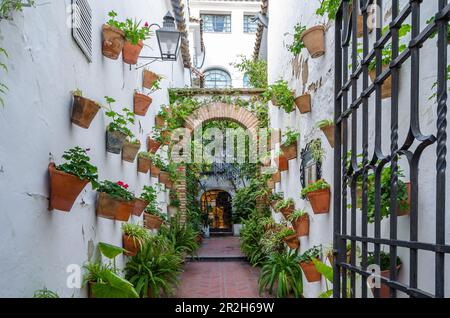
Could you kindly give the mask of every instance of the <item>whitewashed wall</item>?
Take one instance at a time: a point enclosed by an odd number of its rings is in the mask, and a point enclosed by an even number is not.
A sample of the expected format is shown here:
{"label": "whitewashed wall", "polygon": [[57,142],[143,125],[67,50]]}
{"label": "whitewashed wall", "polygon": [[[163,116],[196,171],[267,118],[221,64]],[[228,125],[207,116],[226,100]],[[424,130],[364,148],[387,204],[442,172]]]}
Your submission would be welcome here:
{"label": "whitewashed wall", "polygon": [[[88,131],[71,124],[71,91],[77,88],[81,89],[86,97],[102,102],[105,95],[113,97],[117,100],[115,111],[125,107],[132,109],[133,90],[141,87],[142,70],[137,71],[122,63],[121,59],[114,61],[103,57],[101,51],[101,26],[108,19],[107,15],[110,10],[115,10],[121,18],[132,17],[153,23],[162,23],[162,18],[171,8],[170,1],[123,0],[89,1],[93,12],[93,63],[88,62],[72,38],[70,29],[67,25],[70,0],[58,1],[37,1],[38,6],[15,14],[13,21],[0,21],[0,45],[8,51],[10,58],[7,62],[9,69],[5,82],[10,89],[5,98],[5,107],[0,109],[0,229],[0,297],[30,297],[35,290],[45,287],[56,291],[63,297],[87,297],[86,289],[79,290],[66,288],[66,267],[70,264],[83,264],[91,258],[94,246],[100,241],[122,246],[121,222],[97,218],[95,214],[96,194],[89,184],[75,203],[70,213],[47,210],[49,193],[47,167],[52,157],[59,165],[64,151],[77,145],[90,149],[91,162],[99,167],[99,179],[122,180],[130,185],[131,189],[139,196],[143,186],[158,182],[147,175],[137,173],[136,163],[123,163],[120,155],[113,155],[105,152],[105,131],[108,120],[100,110]],[[164,76],[162,83],[163,89],[152,95],[153,103],[145,117],[136,117],[137,123],[133,130],[141,141],[141,149],[145,148],[146,137],[153,127],[154,117],[161,105],[168,103],[167,87],[185,87],[184,72],[180,54],[178,62],[156,62],[151,65],[151,70]],[[147,42],[154,50],[144,49],[143,55],[159,55],[156,36]],[[123,267],[124,259],[118,256],[118,265]],[[163,203],[166,197],[163,193],[159,198]],[[165,203],[160,206],[165,210]]]}
{"label": "whitewashed wall", "polygon": [[[298,110],[289,115],[271,105],[270,109],[271,125],[284,131],[289,126],[302,132],[298,146],[299,152],[312,139],[321,138],[326,154],[323,164],[323,178],[333,185],[333,150],[320,130],[314,129],[315,124],[321,119],[333,119],[334,107],[333,103],[334,89],[334,24],[314,14],[319,5],[319,1],[280,0],[275,3],[271,0],[269,11],[268,52],[269,82],[272,83],[281,78],[288,81],[290,86],[299,95],[308,90],[312,95],[312,113],[301,115]],[[301,186],[299,174],[301,159],[289,161],[289,172],[282,172],[282,182],[276,186],[278,191],[284,191],[286,198],[295,198],[296,208],[305,208],[310,214],[310,235],[306,238],[301,238],[301,253],[317,244],[332,244],[333,211],[324,215],[314,215],[309,203],[301,199],[300,194]],[[419,241],[432,243],[435,239],[435,155],[436,149],[434,145],[424,152],[419,169]],[[420,83],[421,87],[420,108],[420,121],[423,134],[433,134],[436,130],[436,104],[427,98],[432,94],[431,87],[436,78],[437,58],[435,39],[427,43],[421,51]],[[285,35],[286,31],[292,33],[297,22],[308,27],[321,23],[327,23],[326,42],[326,55],[317,59],[311,59],[306,49],[296,58],[284,47],[292,42],[292,35]],[[399,142],[402,146],[409,128],[410,112],[409,108],[410,62],[406,62],[401,71],[399,121]],[[434,294],[434,253],[419,252],[419,287]],[[383,150],[388,153],[390,146],[390,98],[383,101],[383,118],[382,122]],[[409,284],[409,250],[400,247],[397,252],[403,262],[399,277],[400,282]],[[422,3],[421,18],[422,28],[437,9],[437,1],[426,1]],[[370,99],[369,124],[369,154],[373,154],[374,138],[374,98]],[[308,283],[305,278],[305,297],[315,297],[326,287],[324,278],[321,283]],[[409,215],[398,219],[398,239],[409,240]],[[383,22],[386,26],[391,19],[391,2],[386,1],[383,11]],[[382,221],[382,238],[389,238],[389,219]],[[402,158],[400,164],[406,175],[403,181],[409,181],[409,168],[406,160]],[[358,123],[359,134],[358,153],[361,153],[361,114]],[[446,282],[450,277],[449,256],[446,257]],[[447,206],[446,228],[450,227],[450,212]],[[361,213],[358,212],[358,224],[357,235],[362,233],[359,225]],[[446,284],[446,295],[450,297],[450,284]],[[375,31],[370,35],[371,43],[374,43]],[[369,235],[373,235],[373,225],[369,225]],[[447,243],[450,239],[450,231],[447,231]],[[447,177],[447,194],[450,184]],[[405,0],[401,1],[401,6],[407,4]],[[283,216],[273,214],[278,219]]]}
{"label": "whitewashed wall", "polygon": [[232,86],[238,88],[243,87],[243,74],[229,64],[237,61],[237,56],[242,54],[250,58],[253,52],[256,36],[254,33],[244,33],[243,28],[243,20],[244,14],[255,14],[259,12],[261,3],[256,1],[247,2],[239,1],[219,1],[197,0],[190,1],[191,16],[200,17],[200,14],[231,14],[231,20],[232,33],[218,33],[204,32],[204,41],[206,49],[206,57],[205,62],[201,70],[203,72],[209,69],[216,68],[222,69],[230,73],[232,81]]}

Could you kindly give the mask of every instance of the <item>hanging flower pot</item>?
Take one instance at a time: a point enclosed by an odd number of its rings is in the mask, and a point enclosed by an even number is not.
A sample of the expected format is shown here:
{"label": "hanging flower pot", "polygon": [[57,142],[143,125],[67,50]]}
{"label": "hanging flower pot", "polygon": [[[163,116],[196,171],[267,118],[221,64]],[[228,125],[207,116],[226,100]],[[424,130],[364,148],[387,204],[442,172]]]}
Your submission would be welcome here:
{"label": "hanging flower pot", "polygon": [[163,142],[165,145],[169,145],[171,141],[172,133],[170,130],[165,130],[161,131],[161,137],[163,141]]}
{"label": "hanging flower pot", "polygon": [[292,222],[293,224],[298,237],[307,236],[309,235],[309,216],[308,214],[304,214],[304,215],[296,219]]}
{"label": "hanging flower pot", "polygon": [[322,189],[310,192],[306,194],[309,201],[315,214],[320,214],[329,213],[330,207],[330,201],[331,193],[329,188],[327,189]]}
{"label": "hanging flower pot", "polygon": [[275,183],[281,182],[281,173],[282,172],[278,171],[273,174],[272,175],[272,176],[271,180]]}
{"label": "hanging flower pot", "polygon": [[281,209],[280,210],[280,211],[285,218],[286,219],[288,219],[290,215],[294,212],[295,208],[295,205],[292,203],[288,205],[288,206]]}
{"label": "hanging flower pot", "polygon": [[303,261],[299,263],[302,270],[308,282],[319,282],[321,279],[321,275],[317,270],[313,262],[311,261]]}
{"label": "hanging flower pot", "polygon": [[141,116],[145,116],[148,110],[148,109],[152,102],[152,97],[136,92],[134,94],[134,113],[137,115]]}
{"label": "hanging flower pot", "polygon": [[163,184],[168,188],[172,188],[173,184],[173,183],[170,179],[170,174],[168,172],[164,171],[160,171],[159,176],[159,182]]}
{"label": "hanging flower pot", "polygon": [[142,155],[138,155],[138,164],[137,168],[138,172],[146,174],[149,170],[151,166],[151,162],[150,158],[147,157]]}
{"label": "hanging flower pot", "polygon": [[117,60],[121,53],[123,49],[125,41],[125,33],[121,30],[115,27],[111,26],[105,23],[102,28],[103,41],[102,48],[102,52],[105,57],[112,59]]}
{"label": "hanging flower pot", "polygon": [[[382,89],[382,99],[390,98],[391,97],[392,89],[392,77],[390,76],[383,82],[382,86],[381,91]],[[369,71],[369,75],[371,79],[372,82],[375,82],[376,76],[376,69],[374,69]],[[389,68],[389,65],[387,64],[383,64],[382,68],[383,72],[386,68]]]}
{"label": "hanging flower pot", "polygon": [[331,123],[329,123],[329,124],[321,126],[320,127],[320,128],[326,137],[331,147],[333,148],[335,147],[334,134],[335,125]]}
{"label": "hanging flower pot", "polygon": [[292,234],[294,235],[287,236],[283,238],[283,241],[287,244],[289,248],[295,250],[299,248],[300,246],[300,242],[298,239],[297,234]]}
{"label": "hanging flower pot", "polygon": [[127,256],[135,256],[140,248],[140,241],[137,239],[129,236],[125,234],[123,234],[123,247],[126,251],[123,253]]}
{"label": "hanging flower pot", "polygon": [[301,40],[307,49],[312,58],[317,58],[325,54],[325,28],[323,25],[320,25],[309,28],[302,33]]}
{"label": "hanging flower pot", "polygon": [[134,162],[138,152],[139,152],[140,147],[140,143],[139,141],[135,142],[131,142],[127,140],[126,140],[123,145],[122,152],[122,160],[129,162]]}
{"label": "hanging flower pot", "polygon": [[158,216],[153,215],[148,213],[144,213],[144,227],[148,229],[159,229],[161,226],[163,222],[163,220]]}
{"label": "hanging flower pot", "polygon": [[137,64],[138,58],[143,47],[143,41],[139,41],[138,44],[134,45],[129,41],[125,41],[125,43],[123,49],[123,61],[128,64],[133,65]]}
{"label": "hanging flower pot", "polygon": [[279,171],[288,171],[289,169],[288,162],[287,158],[283,155],[279,155],[279,156],[275,158],[275,162],[277,166]]}
{"label": "hanging flower pot", "polygon": [[99,192],[98,195],[97,201],[96,212],[97,216],[100,217],[110,219],[115,219],[116,212],[118,208],[119,202],[118,200],[103,192]]}
{"label": "hanging flower pot", "polygon": [[49,210],[57,209],[62,211],[69,212],[78,196],[85,187],[89,182],[88,178],[83,180],[77,176],[61,171],[57,170],[54,163],[50,163],[48,168],[50,177],[50,197]]}
{"label": "hanging flower pot", "polygon": [[158,141],[149,137],[147,139],[147,147],[149,152],[155,154],[157,152],[161,145],[161,142]]}
{"label": "hanging flower pot", "polygon": [[110,131],[109,128],[106,132],[106,151],[112,153],[116,154],[120,154],[127,136],[123,132],[117,131]]}
{"label": "hanging flower pot", "polygon": [[158,178],[161,171],[161,169],[154,164],[152,162],[151,166],[150,171],[152,177],[157,178]]}
{"label": "hanging flower pot", "polygon": [[106,180],[101,182],[98,188],[98,194],[96,212],[98,217],[100,217],[122,221],[127,221],[133,212],[135,204],[135,199],[132,193],[128,191],[128,185],[120,181],[116,183]]}
{"label": "hanging flower pot", "polygon": [[141,216],[146,207],[149,205],[149,204],[150,203],[145,200],[139,198],[135,198],[134,201],[134,208],[132,214],[133,215],[137,216]]}
{"label": "hanging flower pot", "polygon": [[300,96],[299,96],[295,99],[295,103],[301,114],[303,114],[311,112],[311,95],[309,94],[305,94]]}
{"label": "hanging flower pot", "polygon": [[294,143],[288,146],[281,145],[280,147],[283,153],[287,160],[292,160],[297,158],[297,143]]}
{"label": "hanging flower pot", "polygon": [[166,123],[164,117],[161,115],[157,115],[155,118],[155,128],[159,129],[164,128]]}
{"label": "hanging flower pot", "polygon": [[99,104],[91,100],[78,95],[74,95],[74,99],[73,101],[71,121],[75,124],[83,128],[87,129],[90,125],[97,113],[100,108]]}
{"label": "hanging flower pot", "polygon": [[143,73],[143,87],[147,88],[148,89],[152,89],[153,87],[153,83],[156,81],[158,81],[162,78],[158,75],[148,70],[144,70]]}

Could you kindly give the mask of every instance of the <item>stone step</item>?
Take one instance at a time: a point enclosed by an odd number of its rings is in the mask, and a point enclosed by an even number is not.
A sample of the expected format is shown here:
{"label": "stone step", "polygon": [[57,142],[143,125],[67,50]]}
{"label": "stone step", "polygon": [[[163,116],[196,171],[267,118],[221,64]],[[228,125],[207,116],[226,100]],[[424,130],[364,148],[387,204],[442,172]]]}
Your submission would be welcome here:
{"label": "stone step", "polygon": [[246,257],[244,256],[198,256],[196,257],[187,257],[185,258],[186,262],[246,262]]}

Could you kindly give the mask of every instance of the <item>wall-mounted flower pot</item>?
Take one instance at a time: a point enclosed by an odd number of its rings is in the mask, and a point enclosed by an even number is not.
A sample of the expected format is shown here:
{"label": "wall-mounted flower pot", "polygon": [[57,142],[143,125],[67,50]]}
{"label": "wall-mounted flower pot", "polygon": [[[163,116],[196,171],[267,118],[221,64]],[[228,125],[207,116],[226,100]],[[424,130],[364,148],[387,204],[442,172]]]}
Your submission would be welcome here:
{"label": "wall-mounted flower pot", "polygon": [[[391,97],[392,89],[392,77],[390,76],[383,82],[382,86],[381,91],[382,89],[382,99],[390,98]],[[372,82],[374,82],[376,78],[376,69],[369,71],[369,75],[371,79]],[[383,64],[382,69],[383,71],[390,66],[387,64]]]}
{"label": "wall-mounted flower pot", "polygon": [[275,183],[277,183],[281,182],[281,173],[282,172],[278,171],[274,173],[273,172],[271,180]]}
{"label": "wall-mounted flower pot", "polygon": [[309,262],[300,262],[300,266],[308,282],[319,282],[321,279],[321,275],[317,270],[313,262],[311,261],[307,261]]}
{"label": "wall-mounted flower pot", "polygon": [[119,131],[111,131],[107,130],[106,133],[106,151],[115,154],[120,154],[127,136],[123,133]]}
{"label": "wall-mounted flower pot", "polygon": [[73,206],[75,201],[81,192],[89,182],[89,180],[83,180],[76,176],[62,171],[57,170],[54,163],[50,163],[48,167],[49,171],[50,179],[50,195],[49,210],[57,209],[62,211],[69,212]]}
{"label": "wall-mounted flower pot", "polygon": [[298,154],[297,151],[297,143],[295,143],[288,146],[281,145],[280,147],[283,153],[287,160],[291,160],[296,159]]}
{"label": "wall-mounted flower pot", "polygon": [[[364,22],[363,21],[363,17],[362,15],[358,15],[357,20],[357,37],[359,38],[363,36],[363,26]],[[370,34],[373,30],[373,24],[371,23],[368,24],[368,30]]]}
{"label": "wall-mounted flower pot", "polygon": [[287,206],[287,207],[280,209],[279,213],[280,211],[286,219],[288,219],[290,215],[294,212],[295,208],[295,204],[292,203]]}
{"label": "wall-mounted flower pot", "polygon": [[144,227],[148,229],[159,229],[161,226],[163,222],[163,221],[160,217],[146,213],[144,213]]}
{"label": "wall-mounted flower pot", "polygon": [[141,40],[138,44],[134,45],[130,42],[126,40],[123,49],[123,61],[128,64],[133,65],[137,64],[138,58],[141,51],[143,47],[143,43]]}
{"label": "wall-mounted flower pot", "polygon": [[164,142],[165,145],[169,145],[171,141],[172,133],[170,130],[163,130],[161,133],[161,137]]}
{"label": "wall-mounted flower pot", "polygon": [[164,171],[160,171],[159,176],[159,182],[165,185],[167,189],[168,188],[172,188],[173,184],[173,183],[170,179],[170,174],[168,172]]}
{"label": "wall-mounted flower pot", "polygon": [[161,143],[156,140],[149,137],[147,139],[147,146],[148,152],[155,154],[157,152],[161,145]]}
{"label": "wall-mounted flower pot", "polygon": [[169,205],[167,208],[167,212],[169,217],[173,217],[177,215],[179,209],[178,207]]}
{"label": "wall-mounted flower pot", "polygon": [[164,128],[166,124],[164,117],[162,115],[159,115],[155,116],[155,128],[160,129]]}
{"label": "wall-mounted flower pot", "polygon": [[134,95],[134,113],[137,115],[141,116],[145,116],[148,110],[148,109],[152,102],[152,98],[149,96],[135,92]]}
{"label": "wall-mounted flower pot", "polygon": [[143,87],[150,89],[152,88],[154,82],[160,79],[160,76],[148,70],[144,70],[143,73]]}
{"label": "wall-mounted flower pot", "polygon": [[320,25],[309,28],[302,33],[301,40],[307,49],[312,58],[317,58],[325,54],[325,28],[323,25]]}
{"label": "wall-mounted flower pot", "polygon": [[128,220],[134,209],[134,201],[123,201],[110,196],[106,193],[100,192],[102,193],[98,193],[96,212],[97,216],[102,218],[113,219],[121,221],[128,221]]}
{"label": "wall-mounted flower pot", "polygon": [[[388,285],[381,283],[380,290],[380,298],[390,298],[390,289]],[[389,279],[390,275],[390,270],[385,270],[380,272],[380,276],[385,278]],[[399,271],[400,271],[401,265],[399,265],[396,267],[397,271],[397,276]],[[371,288],[372,293],[374,294],[374,288]]]}
{"label": "wall-mounted flower pot", "polygon": [[137,168],[138,172],[146,174],[149,170],[151,166],[151,160],[148,158],[140,156],[138,156],[138,163]]}
{"label": "wall-mounted flower pot", "polygon": [[322,190],[318,190],[311,192],[307,193],[307,197],[315,214],[322,214],[329,213],[330,207],[330,200],[331,194],[330,189],[320,189]]}
{"label": "wall-mounted flower pot", "polygon": [[294,234],[283,238],[284,242],[288,245],[289,248],[294,250],[298,249],[300,245],[300,241],[298,239],[297,234]]}
{"label": "wall-mounted flower pot", "polygon": [[156,166],[157,165],[151,164],[150,171],[151,176],[155,178],[158,178],[161,171],[161,169]]}
{"label": "wall-mounted flower pot", "polygon": [[102,52],[105,57],[112,59],[117,60],[121,53],[123,49],[125,41],[125,33],[121,30],[115,27],[105,24],[104,24],[102,28],[103,41],[102,46]]}
{"label": "wall-mounted flower pot", "polygon": [[334,124],[332,125],[328,125],[320,128],[326,137],[328,141],[328,142],[333,149],[335,147],[334,134],[335,125]]}
{"label": "wall-mounted flower pot", "polygon": [[74,96],[72,111],[71,122],[83,128],[87,129],[96,115],[100,107],[97,103],[87,98],[80,96]]}
{"label": "wall-mounted flower pot", "polygon": [[134,162],[139,151],[140,147],[140,143],[136,144],[137,143],[132,143],[126,140],[123,145],[122,152],[122,160],[129,162]]}
{"label": "wall-mounted flower pot", "polygon": [[141,216],[146,207],[148,206],[149,202],[139,198],[135,198],[134,203],[134,208],[132,214],[133,215],[137,216]]}
{"label": "wall-mounted flower pot", "polygon": [[140,244],[139,240],[133,238],[125,234],[123,234],[123,247],[126,251],[123,253],[127,256],[135,256],[140,248]]}
{"label": "wall-mounted flower pot", "polygon": [[288,161],[286,157],[283,155],[279,155],[279,156],[275,158],[275,162],[277,166],[279,171],[288,171],[289,169]]}
{"label": "wall-mounted flower pot", "polygon": [[292,222],[295,229],[298,237],[307,236],[309,235],[309,216],[308,214],[304,214],[304,215],[299,218],[298,218]]}
{"label": "wall-mounted flower pot", "polygon": [[295,99],[295,103],[301,114],[303,114],[311,112],[311,95],[309,94],[305,94],[300,96],[299,96]]}

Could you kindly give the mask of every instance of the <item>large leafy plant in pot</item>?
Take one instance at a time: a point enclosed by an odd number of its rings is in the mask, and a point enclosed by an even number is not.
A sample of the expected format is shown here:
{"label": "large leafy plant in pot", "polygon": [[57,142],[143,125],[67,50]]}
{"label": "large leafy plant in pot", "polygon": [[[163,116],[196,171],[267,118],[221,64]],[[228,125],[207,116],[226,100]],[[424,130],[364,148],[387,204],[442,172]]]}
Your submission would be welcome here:
{"label": "large leafy plant in pot", "polygon": [[140,225],[136,224],[127,223],[123,223],[121,228],[123,232],[123,247],[125,250],[124,254],[128,256],[135,256],[138,251],[147,239],[149,239],[149,234],[147,230]]}
{"label": "large leafy plant in pot", "polygon": [[121,221],[127,221],[134,210],[134,195],[127,190],[129,186],[121,181],[116,183],[106,180],[101,182],[98,188],[98,194],[96,212],[97,216],[109,219],[115,219]]}
{"label": "large leafy plant in pot", "polygon": [[296,210],[288,217],[288,221],[290,221],[294,227],[297,235],[298,237],[307,236],[309,235],[309,217],[307,212],[303,210]]}
{"label": "large leafy plant in pot", "polygon": [[151,33],[148,22],[146,22],[142,28],[141,25],[141,21],[134,20],[130,19],[126,19],[122,26],[124,31],[126,40],[123,49],[123,61],[128,64],[132,65],[136,64],[140,53],[143,47],[143,42],[150,37]]}
{"label": "large leafy plant in pot", "polygon": [[302,254],[299,258],[299,263],[302,270],[303,271],[308,282],[319,282],[321,279],[321,274],[317,270],[315,266],[313,261],[314,259],[319,260],[322,253],[322,246],[315,246],[309,249]]}
{"label": "large leafy plant in pot", "polygon": [[288,128],[286,132],[283,137],[284,137],[284,141],[280,146],[282,151],[284,155],[287,159],[288,160],[296,159],[297,157],[297,142],[300,136],[300,132],[290,129],[292,128]]}
{"label": "large leafy plant in pot", "polygon": [[263,95],[267,100],[271,100],[273,105],[277,107],[281,107],[286,113],[290,113],[295,110],[295,100],[293,91],[289,89],[288,82],[280,79],[273,84],[269,86],[263,94]]}
{"label": "large leafy plant in pot", "polygon": [[69,212],[78,196],[88,183],[91,182],[94,189],[98,186],[98,179],[97,168],[90,163],[90,159],[86,150],[79,147],[75,147],[64,152],[63,157],[67,162],[58,166],[51,162],[49,166],[50,186],[50,195],[49,208],[50,210],[57,209],[63,211]]}

